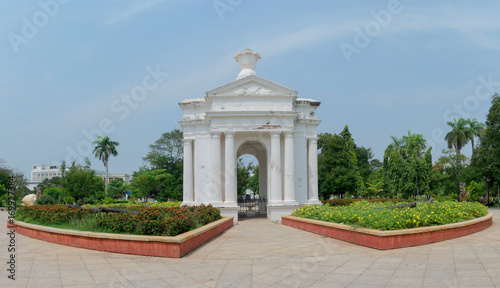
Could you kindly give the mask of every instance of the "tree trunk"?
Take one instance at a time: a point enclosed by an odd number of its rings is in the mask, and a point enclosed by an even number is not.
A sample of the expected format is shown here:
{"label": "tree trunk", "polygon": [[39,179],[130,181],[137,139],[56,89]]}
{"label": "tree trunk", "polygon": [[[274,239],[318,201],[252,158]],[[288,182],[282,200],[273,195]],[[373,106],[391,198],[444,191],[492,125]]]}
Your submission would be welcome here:
{"label": "tree trunk", "polygon": [[105,196],[107,197],[108,181],[109,181],[108,172],[108,165],[107,161],[104,162],[103,160],[106,169],[106,173],[105,186]]}

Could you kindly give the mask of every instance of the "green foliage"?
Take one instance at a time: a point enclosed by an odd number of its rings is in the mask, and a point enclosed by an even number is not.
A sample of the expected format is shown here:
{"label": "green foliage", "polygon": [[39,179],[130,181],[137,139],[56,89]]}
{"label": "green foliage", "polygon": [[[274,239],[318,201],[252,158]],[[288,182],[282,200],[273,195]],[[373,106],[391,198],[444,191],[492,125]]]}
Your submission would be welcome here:
{"label": "green foliage", "polygon": [[[156,190],[150,190],[154,196],[158,201],[165,201],[169,199],[182,200],[183,170],[183,132],[178,129],[176,129],[170,132],[162,134],[162,136],[149,146],[150,150],[147,155],[143,160],[150,165],[151,169],[145,169],[138,172],[134,177],[134,183],[136,179],[135,177],[145,171],[153,171],[158,170],[165,175],[160,177],[158,185]],[[144,189],[140,190],[136,190],[132,192],[135,197],[145,197],[146,193]],[[146,180],[152,185],[154,181],[151,179],[142,179],[145,185]]]}
{"label": "green foliage", "polygon": [[474,137],[472,130],[468,126],[468,121],[460,117],[457,121],[454,117],[454,122],[447,121],[447,124],[453,129],[445,135],[445,139],[448,144],[448,149],[454,148],[459,156],[462,147],[465,146],[469,142],[472,137]]}
{"label": "green foliage", "polygon": [[[23,218],[25,223],[28,218],[34,219],[33,220],[43,224],[57,224],[66,223],[71,221],[75,219],[79,219],[86,215],[94,215],[95,213],[93,210],[87,209],[69,208],[65,206],[61,205],[52,205],[38,204],[40,205],[28,206],[23,206],[17,209],[16,214],[16,220],[22,221]],[[46,197],[51,197],[46,195],[40,198],[40,200]]]}
{"label": "green foliage", "polygon": [[105,214],[101,213],[97,215],[98,222],[98,226],[104,228],[109,229],[116,233],[122,233],[142,235],[175,236],[215,221],[221,218],[219,210],[211,206],[203,206],[188,206],[168,208],[148,208],[136,214],[128,213],[109,213]]}
{"label": "green foliage", "polygon": [[0,196],[0,207],[7,207],[8,205],[7,206],[8,202],[8,196],[10,195],[6,194],[2,194],[4,195]]}
{"label": "green foliage", "polygon": [[429,192],[429,186],[432,167],[432,161],[431,148],[427,149],[424,153],[426,140],[422,138],[422,134],[413,134],[408,130],[408,136],[404,136],[399,139],[391,135],[393,142],[386,148],[384,156],[385,190],[389,191],[391,195],[399,195],[401,192],[404,197],[409,197],[412,195],[417,195]]}
{"label": "green foliage", "polygon": [[63,193],[63,192],[60,188],[56,187],[51,187],[43,190],[43,195],[47,195],[50,196],[57,201],[59,200]]}
{"label": "green foliage", "polygon": [[57,200],[55,198],[50,195],[43,195],[41,198],[36,201],[36,204],[39,205],[53,205],[57,203]]}
{"label": "green foliage", "polygon": [[118,154],[116,147],[119,146],[119,143],[115,141],[111,141],[108,136],[104,137],[98,136],[98,140],[94,141],[93,144],[95,145],[93,152],[95,157],[102,161],[106,169],[105,192],[107,195],[108,181],[108,162],[110,156],[117,156]]}
{"label": "green foliage", "polygon": [[104,203],[100,203],[92,205],[86,204],[82,206],[92,208],[98,208],[101,206],[112,208],[121,209],[126,210],[141,211],[146,208],[150,207],[163,208],[180,207],[181,203],[180,201],[176,201],[154,202],[145,203],[141,202],[135,202],[131,202],[106,204]]}
{"label": "green foliage", "polygon": [[137,175],[133,175],[133,181],[131,185],[133,195],[137,198],[145,197],[146,198],[151,197],[155,197],[158,192],[160,188],[160,183],[166,176],[165,170],[161,169],[155,170],[144,171]]}
{"label": "green foliage", "polygon": [[466,188],[469,192],[469,199],[474,200],[472,201],[477,201],[479,197],[484,197],[485,193],[485,186],[484,182],[480,182],[478,183],[473,180],[469,184]]}
{"label": "green foliage", "polygon": [[[237,162],[237,183],[238,195],[245,195],[247,188],[251,190],[258,193],[258,165],[256,166],[251,162],[246,166],[243,162],[242,158],[239,158]],[[257,167],[257,177],[254,175],[250,175],[255,171],[256,167]],[[256,190],[253,189],[257,188]]]}
{"label": "green foliage", "polygon": [[79,202],[84,202],[85,204],[84,197],[88,202],[90,198],[91,199],[104,199],[104,191],[105,187],[104,182],[101,178],[95,175],[95,171],[85,167],[78,166],[73,163],[73,164],[66,173],[66,174],[61,183],[66,194],[75,198]]}
{"label": "green foliage", "polygon": [[164,169],[168,173],[175,175],[182,174],[183,146],[183,132],[178,129],[163,134],[160,138],[156,140],[154,144],[149,145],[150,150],[147,155],[147,156],[142,159],[154,169]]}
{"label": "green foliage", "polygon": [[481,139],[481,143],[479,149],[476,150],[477,157],[473,158],[472,165],[476,167],[481,174],[483,178],[487,176],[491,178],[491,182],[500,185],[500,95],[496,92],[492,98],[491,105],[486,120],[486,128],[484,131],[484,135]]}
{"label": "green foliage", "polygon": [[439,158],[437,163],[434,166],[430,176],[430,188],[434,195],[439,196],[449,195],[453,196],[457,199],[460,192],[459,187],[459,183],[463,182],[466,183],[471,181],[467,179],[470,171],[472,168],[467,166],[466,164],[468,160],[466,156],[456,153],[456,150],[443,150],[442,152],[444,155]]}
{"label": "green foliage", "polygon": [[110,197],[114,199],[118,199],[124,197],[127,191],[130,191],[131,189],[130,185],[125,184],[122,179],[117,179],[110,181],[108,185],[108,197]]}
{"label": "green foliage", "polygon": [[475,144],[474,146],[475,141],[475,137],[477,137],[481,138],[483,135],[485,127],[486,127],[484,123],[482,123],[478,122],[476,118],[475,118],[471,120],[469,119],[467,120],[469,127],[471,135],[470,139],[472,147],[472,157],[476,156],[475,155]]}
{"label": "green foliage", "polygon": [[59,225],[64,224],[66,228],[92,230],[114,233],[123,233],[140,235],[175,236],[215,221],[221,219],[219,210],[211,206],[174,207],[168,208],[144,207],[138,214],[128,213],[100,213],[96,214],[94,210],[88,209],[69,208],[61,205],[37,205],[35,206],[26,206],[19,208],[16,214],[16,219],[20,221],[33,222],[45,225]]}
{"label": "green foliage", "polygon": [[336,199],[333,199],[320,201],[324,204],[327,204],[331,206],[346,206],[350,205],[355,202],[364,201],[372,203],[383,203],[388,202],[392,203],[401,202],[401,200],[397,199],[389,199],[391,198],[386,199],[382,198],[383,199],[369,199],[349,198],[340,198]]}
{"label": "green foliage", "polygon": [[46,190],[48,188],[53,187],[57,187],[61,188],[62,186],[62,177],[54,177],[50,179],[47,178],[37,185],[37,187],[40,187],[42,191]]}
{"label": "green foliage", "polygon": [[[349,193],[352,195],[358,194],[363,184],[363,178],[360,172],[359,165],[363,168],[364,177],[368,175],[366,169],[369,169],[369,160],[372,155],[371,150],[362,147],[358,148],[355,144],[346,124],[344,129],[339,135],[327,133],[319,134],[318,145],[320,152],[318,156],[318,171],[319,193],[322,199],[328,198],[332,195],[345,195]],[[362,157],[361,162],[358,161],[357,154]]]}
{"label": "green foliage", "polygon": [[73,204],[75,202],[75,198],[71,196],[66,197],[64,199],[64,203],[67,204]]}
{"label": "green foliage", "polygon": [[414,208],[409,207],[394,209],[384,209],[384,207],[393,205],[398,203],[385,202],[383,203],[372,203],[365,201],[359,201],[347,206],[341,206],[333,207],[329,205],[315,206],[305,206],[292,212],[292,216],[318,220],[380,230],[394,230],[407,229],[419,227],[441,225],[460,222],[473,219],[487,215],[488,212],[486,207],[478,203],[464,202],[446,202],[420,203]]}

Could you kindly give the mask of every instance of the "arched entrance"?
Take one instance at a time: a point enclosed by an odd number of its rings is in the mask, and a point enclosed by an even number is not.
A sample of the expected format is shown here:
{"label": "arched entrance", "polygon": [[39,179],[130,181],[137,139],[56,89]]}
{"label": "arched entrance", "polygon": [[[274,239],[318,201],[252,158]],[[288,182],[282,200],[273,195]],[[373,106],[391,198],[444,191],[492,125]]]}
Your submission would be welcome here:
{"label": "arched entrance", "polygon": [[254,156],[257,161],[257,165],[259,166],[259,186],[257,195],[238,195],[237,203],[239,207],[238,214],[238,218],[263,218],[267,217],[267,206],[268,202],[267,187],[267,155],[265,146],[261,143],[257,141],[246,141],[238,148],[236,157],[238,160],[241,156],[246,154]]}

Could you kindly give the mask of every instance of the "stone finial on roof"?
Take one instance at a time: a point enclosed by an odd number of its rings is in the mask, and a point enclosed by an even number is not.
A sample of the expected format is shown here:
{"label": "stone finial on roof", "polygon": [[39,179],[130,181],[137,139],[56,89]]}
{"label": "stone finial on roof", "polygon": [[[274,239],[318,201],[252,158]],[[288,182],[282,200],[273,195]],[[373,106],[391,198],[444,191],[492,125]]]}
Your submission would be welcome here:
{"label": "stone finial on roof", "polygon": [[256,68],[256,64],[259,58],[260,60],[261,58],[259,54],[259,53],[253,51],[247,48],[247,49],[237,53],[234,57],[239,64],[239,66],[241,70],[236,79],[236,80],[249,76],[253,75],[257,75],[257,74],[254,69]]}

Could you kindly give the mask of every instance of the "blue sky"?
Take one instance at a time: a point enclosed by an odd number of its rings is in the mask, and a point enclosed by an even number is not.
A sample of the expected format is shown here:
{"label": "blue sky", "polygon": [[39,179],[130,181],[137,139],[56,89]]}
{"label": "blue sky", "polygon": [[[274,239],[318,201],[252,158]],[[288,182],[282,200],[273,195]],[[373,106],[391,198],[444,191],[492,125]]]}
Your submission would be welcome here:
{"label": "blue sky", "polygon": [[[177,122],[183,115],[177,103],[183,99],[204,97],[205,92],[235,79],[239,71],[233,55],[246,48],[259,52],[262,58],[256,66],[260,76],[299,91],[299,97],[313,98],[322,102],[316,116],[324,122],[317,128],[319,132],[339,133],[347,123],[357,145],[372,148],[376,158],[381,159],[391,135],[401,137],[409,130],[423,135],[433,147],[435,161],[446,146],[442,139],[448,130],[446,122],[454,117],[476,118],[483,123],[490,105],[490,95],[500,90],[500,23],[498,16],[500,5],[497,1],[345,1],[153,0],[94,1],[41,0],[37,1],[0,1],[0,118],[2,125],[0,156],[10,166],[29,174],[33,164],[59,165],[62,159],[71,159],[72,151],[87,152],[90,138],[100,133],[120,142],[119,155],[110,161],[110,173],[130,173],[142,165],[149,145],[164,133],[180,127]],[[97,159],[90,157],[96,170],[105,170]],[[127,95],[141,92],[139,100],[126,100]],[[470,154],[470,145],[463,152]]]}

